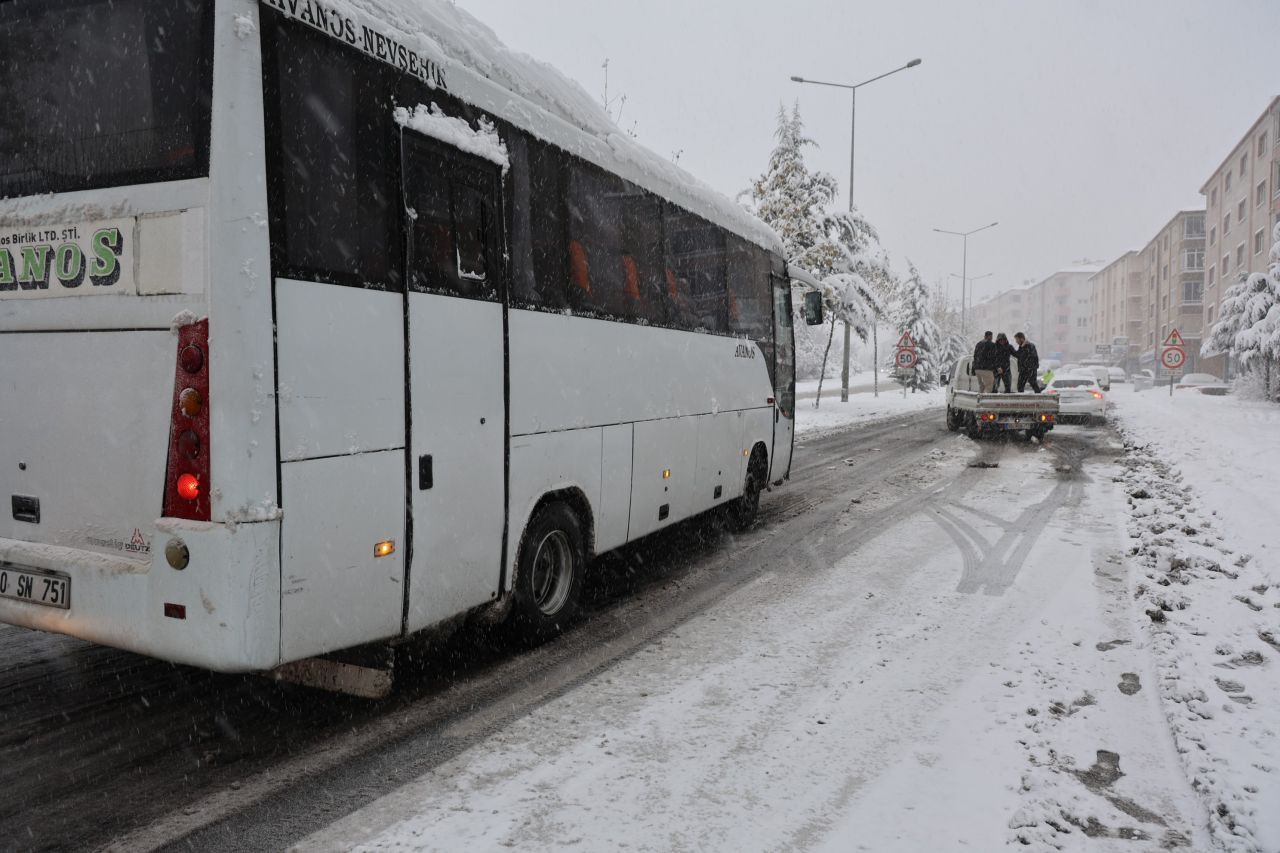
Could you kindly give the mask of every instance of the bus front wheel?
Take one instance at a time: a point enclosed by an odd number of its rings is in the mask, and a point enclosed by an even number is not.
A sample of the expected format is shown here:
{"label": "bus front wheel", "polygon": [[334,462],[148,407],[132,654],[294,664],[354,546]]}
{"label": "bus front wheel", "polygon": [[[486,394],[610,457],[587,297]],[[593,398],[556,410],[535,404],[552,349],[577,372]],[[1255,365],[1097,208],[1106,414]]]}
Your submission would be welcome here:
{"label": "bus front wheel", "polygon": [[529,523],[522,541],[514,594],[513,625],[520,633],[535,638],[544,638],[560,632],[577,617],[586,564],[584,540],[580,519],[564,502],[553,502],[540,508]]}
{"label": "bus front wheel", "polygon": [[767,462],[763,452],[758,451],[753,454],[749,464],[742,496],[733,501],[728,508],[727,519],[729,528],[734,532],[743,532],[750,528],[758,514],[761,493],[767,478]]}

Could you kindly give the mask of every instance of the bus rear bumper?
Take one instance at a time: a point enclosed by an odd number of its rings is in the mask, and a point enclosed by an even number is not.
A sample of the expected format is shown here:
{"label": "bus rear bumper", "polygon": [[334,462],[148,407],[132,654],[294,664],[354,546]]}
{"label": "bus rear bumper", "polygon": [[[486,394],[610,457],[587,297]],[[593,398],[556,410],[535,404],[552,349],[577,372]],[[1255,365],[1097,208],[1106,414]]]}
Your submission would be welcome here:
{"label": "bus rear bumper", "polygon": [[[109,557],[85,551],[0,538],[0,563],[13,569],[63,577],[69,580],[69,607],[65,609],[0,596],[0,622],[66,635],[172,662],[223,672],[269,671],[280,663],[279,627],[280,623],[279,520],[229,525],[161,519],[148,556],[140,559]],[[165,545],[174,538],[186,545],[191,559],[186,569],[174,570],[165,559]]]}

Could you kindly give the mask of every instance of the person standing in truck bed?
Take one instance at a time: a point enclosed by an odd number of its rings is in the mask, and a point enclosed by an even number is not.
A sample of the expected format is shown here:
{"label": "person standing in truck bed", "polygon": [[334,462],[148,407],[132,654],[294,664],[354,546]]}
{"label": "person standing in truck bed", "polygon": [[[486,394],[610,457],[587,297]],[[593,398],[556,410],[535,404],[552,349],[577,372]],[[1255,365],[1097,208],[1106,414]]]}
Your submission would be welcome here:
{"label": "person standing in truck bed", "polygon": [[1010,359],[1014,356],[1016,351],[1010,343],[1006,334],[1002,332],[997,335],[995,340],[996,352],[995,389],[997,393],[1003,383],[1004,393],[1011,393],[1011,363]]}
{"label": "person standing in truck bed", "polygon": [[1023,392],[1028,381],[1036,394],[1041,393],[1042,388],[1038,380],[1038,372],[1039,362],[1037,349],[1033,343],[1028,340],[1023,332],[1019,332],[1014,336],[1018,346],[1015,354],[1019,369],[1018,388],[1019,393]]}
{"label": "person standing in truck bed", "polygon": [[975,347],[973,358],[973,369],[979,383],[979,393],[992,393],[995,383],[995,371],[997,367],[997,348],[992,338],[992,331],[985,331],[983,340],[979,341]]}

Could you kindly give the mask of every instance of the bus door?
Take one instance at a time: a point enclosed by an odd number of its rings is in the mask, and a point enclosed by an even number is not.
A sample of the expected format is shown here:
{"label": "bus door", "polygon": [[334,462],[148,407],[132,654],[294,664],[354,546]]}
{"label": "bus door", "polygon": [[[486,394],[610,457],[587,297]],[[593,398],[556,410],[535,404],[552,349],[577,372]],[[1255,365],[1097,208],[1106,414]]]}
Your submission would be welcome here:
{"label": "bus door", "polygon": [[409,518],[411,552],[406,591],[406,630],[414,631],[496,598],[499,590],[506,519],[506,458],[507,446],[504,234],[501,201],[501,172],[497,165],[407,129],[402,135],[403,183],[407,241],[406,293],[409,408]]}
{"label": "bus door", "polygon": [[773,449],[771,460],[770,482],[779,482],[789,476],[794,442],[795,396],[795,356],[790,283],[788,279],[772,275],[774,333],[775,419]]}

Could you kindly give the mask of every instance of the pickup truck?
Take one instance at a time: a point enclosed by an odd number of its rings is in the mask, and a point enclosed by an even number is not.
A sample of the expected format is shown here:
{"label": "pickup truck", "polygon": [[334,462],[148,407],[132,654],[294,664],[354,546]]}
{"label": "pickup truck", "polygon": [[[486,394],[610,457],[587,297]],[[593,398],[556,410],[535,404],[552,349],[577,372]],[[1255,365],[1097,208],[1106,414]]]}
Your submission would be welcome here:
{"label": "pickup truck", "polygon": [[957,363],[951,375],[942,377],[947,386],[947,403],[946,424],[951,431],[965,430],[970,437],[975,439],[1000,432],[1015,430],[1024,431],[1028,438],[1041,437],[1054,428],[1059,410],[1059,400],[1053,395],[1026,393],[980,393],[978,380],[972,369],[972,358],[965,357]]}

